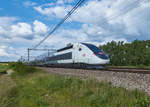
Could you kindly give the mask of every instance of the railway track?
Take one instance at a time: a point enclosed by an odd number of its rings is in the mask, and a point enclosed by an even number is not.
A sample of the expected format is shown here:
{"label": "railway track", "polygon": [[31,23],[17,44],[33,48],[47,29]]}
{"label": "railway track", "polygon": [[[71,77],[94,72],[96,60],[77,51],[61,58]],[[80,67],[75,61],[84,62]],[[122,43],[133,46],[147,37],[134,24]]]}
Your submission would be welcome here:
{"label": "railway track", "polygon": [[[112,68],[111,66],[110,68],[104,69],[98,69],[92,68],[94,69],[90,68],[84,68],[86,69],[80,68],[70,68],[73,69],[77,69],[88,70],[92,72],[92,70],[94,70],[98,72],[105,71],[114,72],[118,72],[131,73],[144,74],[150,74],[150,69],[146,69],[142,68],[144,69],[138,68],[120,68],[114,67]],[[52,68],[50,67],[45,67],[46,68]],[[64,68],[67,69],[71,69],[69,68]],[[55,66],[54,68],[56,68]],[[44,68],[44,67],[43,67],[43,68]]]}
{"label": "railway track", "polygon": [[118,68],[108,68],[107,70],[89,69],[82,69],[64,68],[60,68],[42,67],[36,67],[40,69],[41,69],[46,72],[49,73],[57,74],[65,76],[71,76],[85,78],[94,78],[99,81],[109,82],[110,83],[114,86],[120,87],[124,87],[126,89],[132,90],[137,89],[146,93],[149,95],[150,95],[150,70],[148,69],[132,69],[126,68],[122,69]]}
{"label": "railway track", "polygon": [[[150,74],[150,69],[139,69],[139,68],[108,68],[106,71],[112,71],[113,72],[139,73],[139,74]],[[105,71],[105,70],[104,70]]]}

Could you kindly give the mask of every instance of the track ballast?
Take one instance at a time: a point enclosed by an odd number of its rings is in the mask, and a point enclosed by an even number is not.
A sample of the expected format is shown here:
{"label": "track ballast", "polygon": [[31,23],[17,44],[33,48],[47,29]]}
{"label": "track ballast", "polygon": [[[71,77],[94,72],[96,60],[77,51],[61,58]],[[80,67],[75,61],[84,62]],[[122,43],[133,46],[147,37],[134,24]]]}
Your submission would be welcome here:
{"label": "track ballast", "polygon": [[145,72],[145,69],[113,69],[104,70],[90,69],[82,69],[64,68],[59,68],[41,67],[36,67],[40,69],[41,69],[46,72],[65,76],[71,76],[85,78],[94,78],[100,81],[107,82],[111,83],[113,86],[121,87],[125,87],[123,88],[134,90],[134,89],[138,89],[150,95],[150,70],[147,69]]}

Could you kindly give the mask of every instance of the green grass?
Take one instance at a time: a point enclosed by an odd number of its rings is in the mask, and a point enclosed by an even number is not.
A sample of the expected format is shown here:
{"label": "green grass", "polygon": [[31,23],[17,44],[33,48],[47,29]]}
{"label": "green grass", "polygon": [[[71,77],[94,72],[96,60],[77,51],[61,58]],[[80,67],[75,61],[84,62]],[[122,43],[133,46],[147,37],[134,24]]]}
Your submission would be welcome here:
{"label": "green grass", "polygon": [[0,107],[8,107],[8,105],[11,101],[10,97],[9,99],[9,94],[13,87],[15,87],[15,83],[13,81],[10,76],[6,75],[0,75]]}
{"label": "green grass", "polygon": [[[67,76],[62,76],[43,72],[36,69],[32,69],[32,68],[28,69],[28,67],[24,66],[23,71],[28,73],[29,74],[20,75],[20,70],[19,73],[15,73],[11,76],[14,82],[15,86],[12,87],[11,90],[4,95],[4,97],[0,97],[1,98],[3,98],[3,100],[0,99],[0,105],[4,105],[4,103],[6,107],[150,107],[150,98],[137,90],[131,91],[129,91],[123,88],[118,87],[114,87],[109,83],[102,82],[98,82],[97,80],[90,78],[83,79],[83,78]],[[38,72],[29,72],[26,70],[30,70],[30,69],[38,71]]]}
{"label": "green grass", "polygon": [[11,90],[9,97],[11,99],[15,98],[14,99],[9,106],[18,107],[135,107],[133,106],[140,107],[149,107],[150,101],[146,101],[150,99],[145,95],[137,91],[138,90],[132,91],[128,91],[122,88],[116,88],[114,87],[110,84],[101,82],[101,83],[93,79],[82,79],[73,77],[54,75],[55,74],[41,73],[38,72],[24,77],[15,77],[14,79],[17,84],[17,86]]}
{"label": "green grass", "polygon": [[8,71],[8,66],[6,65],[0,65],[0,73],[6,73],[7,69]]}
{"label": "green grass", "polygon": [[141,68],[150,69],[150,66],[139,65],[137,66],[109,66],[107,67],[112,67],[125,68]]}

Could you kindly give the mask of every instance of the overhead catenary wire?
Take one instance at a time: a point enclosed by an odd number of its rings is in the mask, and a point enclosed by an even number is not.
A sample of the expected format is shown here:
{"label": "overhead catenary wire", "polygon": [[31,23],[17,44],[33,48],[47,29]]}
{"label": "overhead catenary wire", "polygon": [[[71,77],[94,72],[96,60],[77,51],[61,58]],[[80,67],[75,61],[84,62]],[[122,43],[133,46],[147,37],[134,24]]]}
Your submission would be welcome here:
{"label": "overhead catenary wire", "polygon": [[[79,1],[72,9],[63,19],[64,20],[59,21],[61,22],[59,23],[55,26],[53,30],[52,30],[46,34],[45,33],[45,38],[40,41],[40,42],[36,45],[31,49],[35,49],[40,45],[50,36],[51,36],[52,32],[53,34],[57,28],[61,26],[60,25],[64,23],[69,17],[82,3],[83,2],[85,1],[83,0],[79,0]],[[120,11],[123,11],[125,9],[128,13],[128,9],[129,11],[131,9],[131,5],[132,7],[134,3],[135,4],[137,5],[137,2],[140,3],[138,2],[142,0],[135,0],[135,1],[130,3],[132,4],[128,6],[129,7],[121,8]],[[121,16],[123,14],[121,13],[117,14],[119,15],[113,15],[110,17],[109,17],[108,21],[110,21]],[[105,20],[103,23],[100,24],[106,24]]]}
{"label": "overhead catenary wire", "polygon": [[47,34],[46,34],[45,38],[41,40],[38,44],[33,47],[33,49],[35,49],[40,45],[51,35],[65,22],[73,13],[84,1],[85,0],[79,0],[78,2],[71,10],[63,19],[63,20],[60,21],[54,28],[55,29],[53,29]]}
{"label": "overhead catenary wire", "polygon": [[[108,22],[118,18],[121,16],[122,16],[129,12],[130,9],[134,9],[138,8],[139,3],[143,0],[136,0],[132,2],[131,3],[131,4],[123,8],[117,10],[122,11],[124,11],[125,9],[126,13],[125,14],[121,12],[120,13],[116,15],[111,15],[110,17],[106,17],[108,18],[107,22],[105,21],[102,22],[100,26],[103,28],[103,26],[101,25],[108,24]],[[90,35],[86,32],[83,32],[88,35]],[[137,6],[133,8],[133,5],[135,5]],[[136,25],[136,24],[135,23],[135,25]],[[105,27],[105,29],[106,29],[106,28]],[[107,27],[107,29],[108,29],[108,28]]]}
{"label": "overhead catenary wire", "polygon": [[[108,22],[109,21],[115,19],[121,16],[121,15],[125,15],[127,13],[132,9],[138,8],[137,7],[141,1],[142,0],[136,0],[132,2],[131,3],[131,4],[123,8],[117,10],[122,11],[126,11],[126,13],[125,14],[121,12],[117,15],[113,15],[110,17],[109,18]],[[136,7],[133,7],[134,6]]]}
{"label": "overhead catenary wire", "polygon": [[[58,26],[57,24],[51,32],[47,32],[45,35],[45,38],[40,41],[37,45],[36,44],[34,48],[31,49],[34,50],[35,49],[45,41],[58,27],[66,21],[69,17],[82,3],[83,2],[85,1],[83,0],[79,0],[79,2],[74,6],[70,12],[66,15],[65,16],[63,19],[63,20],[60,21],[60,23],[58,23]],[[129,11],[129,10],[137,8],[140,2],[141,1],[143,0],[136,0],[132,2],[131,3],[131,4],[120,9],[118,10],[121,11],[125,11],[127,14]],[[110,21],[123,15],[124,15],[122,12],[117,15],[113,15],[109,17],[108,21]],[[104,20],[102,24],[101,22],[101,26],[103,24],[107,24]],[[89,34],[85,32],[87,35]],[[135,7],[133,7],[134,4]],[[50,29],[47,30],[50,31]],[[29,62],[29,59],[28,60]]]}
{"label": "overhead catenary wire", "polygon": [[[43,43],[52,33],[54,33],[57,28],[61,26],[60,25],[64,23],[75,10],[82,4],[83,1],[84,3],[84,0],[79,0],[79,1],[72,9],[63,19],[64,20],[59,21],[61,22],[57,24],[51,32],[47,33],[44,39],[43,39],[36,45],[35,46],[33,49],[37,48],[37,47]],[[110,16],[108,21],[110,21],[116,18],[117,17],[121,16],[123,14],[118,14],[120,15],[112,15],[111,18]],[[129,8],[130,10],[130,5],[128,7],[120,9],[122,10],[119,11],[121,11],[125,9],[127,12]],[[131,6],[134,4],[137,4],[135,3],[140,1],[138,0],[136,0],[130,4],[133,4]],[[103,22],[104,25],[106,22]]]}

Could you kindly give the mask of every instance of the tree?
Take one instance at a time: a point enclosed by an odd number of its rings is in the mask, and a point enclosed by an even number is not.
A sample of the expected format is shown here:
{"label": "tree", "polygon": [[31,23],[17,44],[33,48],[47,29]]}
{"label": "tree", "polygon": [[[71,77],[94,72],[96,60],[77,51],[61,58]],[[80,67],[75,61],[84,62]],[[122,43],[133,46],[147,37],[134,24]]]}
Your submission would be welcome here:
{"label": "tree", "polygon": [[122,41],[117,42],[113,41],[109,42],[105,45],[100,46],[100,48],[104,50],[107,54],[108,52],[109,58],[110,56],[110,61],[111,65],[121,66],[124,65],[124,66],[127,65],[132,65],[136,66],[141,65],[150,65],[150,40],[144,41],[143,41],[136,40],[131,43],[125,43]]}

